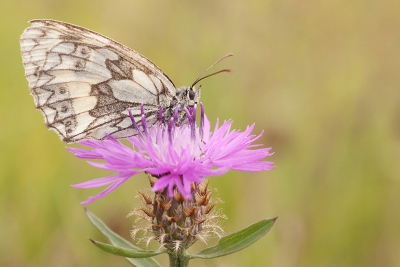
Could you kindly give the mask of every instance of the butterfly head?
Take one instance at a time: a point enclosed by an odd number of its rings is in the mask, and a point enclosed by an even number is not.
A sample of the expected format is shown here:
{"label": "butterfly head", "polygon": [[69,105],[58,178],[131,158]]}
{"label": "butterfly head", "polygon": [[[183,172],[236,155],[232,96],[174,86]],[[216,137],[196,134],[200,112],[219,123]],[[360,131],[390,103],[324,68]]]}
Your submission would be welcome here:
{"label": "butterfly head", "polygon": [[193,107],[197,104],[199,103],[200,97],[200,90],[201,86],[197,89],[193,86],[189,87],[182,87],[177,89],[176,96],[177,99],[179,104],[184,107]]}

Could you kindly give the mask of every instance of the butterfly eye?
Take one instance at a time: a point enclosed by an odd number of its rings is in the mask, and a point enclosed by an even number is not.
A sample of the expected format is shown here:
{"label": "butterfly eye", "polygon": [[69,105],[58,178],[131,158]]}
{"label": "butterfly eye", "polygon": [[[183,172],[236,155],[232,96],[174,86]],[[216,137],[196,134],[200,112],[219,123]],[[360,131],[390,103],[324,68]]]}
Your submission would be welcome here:
{"label": "butterfly eye", "polygon": [[195,96],[195,93],[192,88],[190,88],[188,94],[190,100],[194,100]]}

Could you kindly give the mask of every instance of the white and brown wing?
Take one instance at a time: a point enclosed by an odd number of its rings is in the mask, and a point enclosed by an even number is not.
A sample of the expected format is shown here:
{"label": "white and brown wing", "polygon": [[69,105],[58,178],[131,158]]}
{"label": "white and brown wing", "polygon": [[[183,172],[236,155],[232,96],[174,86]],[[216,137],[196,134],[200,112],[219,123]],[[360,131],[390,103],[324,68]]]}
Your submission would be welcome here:
{"label": "white and brown wing", "polygon": [[103,139],[106,133],[110,134],[117,138],[135,135],[127,110],[131,108],[134,116],[140,117],[140,105],[144,103],[147,120],[150,124],[156,121],[159,108],[169,106],[172,99],[176,93],[175,87],[171,80],[153,63],[138,53],[119,43],[99,34],[84,28],[63,22],[51,20],[32,20],[29,27],[25,30],[20,39],[21,51],[27,80],[37,108],[41,110],[44,116],[47,127],[57,132],[65,142],[73,142],[87,138]]}

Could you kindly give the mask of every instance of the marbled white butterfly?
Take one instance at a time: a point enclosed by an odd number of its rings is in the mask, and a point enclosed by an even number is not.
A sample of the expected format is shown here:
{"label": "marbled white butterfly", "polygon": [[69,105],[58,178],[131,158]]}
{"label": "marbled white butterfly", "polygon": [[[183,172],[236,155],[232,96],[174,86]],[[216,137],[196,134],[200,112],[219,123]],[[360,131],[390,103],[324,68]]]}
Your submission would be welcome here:
{"label": "marbled white butterfly", "polygon": [[[140,121],[141,113],[140,109],[143,104],[147,124],[152,126],[160,117],[158,112],[162,112],[161,118],[162,122],[168,122],[173,115],[176,108],[180,109],[178,120],[179,125],[186,120],[185,107],[192,107],[199,102],[200,94],[200,89],[195,89],[194,85],[199,81],[211,75],[230,70],[224,70],[202,77],[205,72],[189,87],[176,88],[173,83],[164,72],[149,60],[135,51],[107,37],[82,27],[63,22],[51,20],[32,20],[29,27],[24,31],[20,39],[21,51],[26,77],[37,108],[43,113],[46,126],[57,133],[63,141],[68,143],[90,138],[100,139],[104,138],[106,133],[116,138],[131,136],[136,134],[128,113],[128,108],[132,111],[135,121]],[[233,54],[229,54],[215,63],[211,67],[224,58]]]}

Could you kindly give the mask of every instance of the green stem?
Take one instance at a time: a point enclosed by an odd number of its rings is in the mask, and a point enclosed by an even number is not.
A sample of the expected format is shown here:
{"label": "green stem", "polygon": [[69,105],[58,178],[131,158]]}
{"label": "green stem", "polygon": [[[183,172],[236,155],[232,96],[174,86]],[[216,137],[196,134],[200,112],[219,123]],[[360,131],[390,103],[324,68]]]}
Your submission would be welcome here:
{"label": "green stem", "polygon": [[180,250],[176,253],[168,253],[170,262],[170,267],[188,267],[189,265],[189,256],[185,253],[187,252],[183,251]]}

